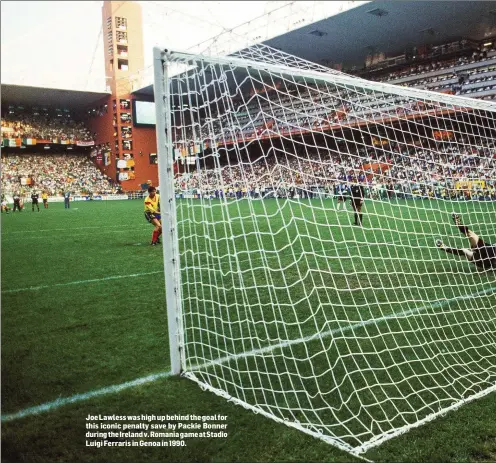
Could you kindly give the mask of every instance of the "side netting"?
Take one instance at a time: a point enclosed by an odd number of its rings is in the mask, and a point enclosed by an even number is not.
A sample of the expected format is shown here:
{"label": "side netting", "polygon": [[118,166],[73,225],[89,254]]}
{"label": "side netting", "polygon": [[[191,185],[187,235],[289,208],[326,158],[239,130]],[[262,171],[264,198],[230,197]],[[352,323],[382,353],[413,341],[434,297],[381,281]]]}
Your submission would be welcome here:
{"label": "side netting", "polygon": [[[164,235],[168,242],[164,257],[168,283],[169,327],[182,374],[230,400],[356,454],[496,389],[496,246],[496,202],[496,107],[494,103],[366,81],[326,69],[267,47],[258,46],[224,59],[156,50],[156,98]],[[169,78],[169,68],[181,63],[189,70]]]}

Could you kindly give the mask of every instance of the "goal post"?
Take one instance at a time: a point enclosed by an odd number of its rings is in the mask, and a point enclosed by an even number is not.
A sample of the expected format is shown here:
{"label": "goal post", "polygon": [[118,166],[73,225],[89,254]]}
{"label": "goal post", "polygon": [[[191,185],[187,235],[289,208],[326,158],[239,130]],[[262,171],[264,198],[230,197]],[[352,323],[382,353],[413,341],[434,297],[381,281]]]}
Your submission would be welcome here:
{"label": "goal post", "polygon": [[163,253],[167,312],[171,371],[174,376],[181,373],[182,318],[181,311],[181,277],[179,269],[179,249],[177,231],[176,204],[174,190],[174,171],[171,117],[170,106],[169,63],[163,59],[163,51],[155,46],[154,51],[154,89],[155,101],[159,180],[161,205],[161,212],[163,232]]}
{"label": "goal post", "polygon": [[[172,371],[229,400],[320,439],[356,455],[496,389],[496,271],[491,270],[491,243],[496,244],[496,103],[369,81],[325,68],[260,44],[227,57],[202,56],[156,48],[154,53],[157,142],[164,243],[164,265]],[[485,244],[472,243],[475,233]]]}

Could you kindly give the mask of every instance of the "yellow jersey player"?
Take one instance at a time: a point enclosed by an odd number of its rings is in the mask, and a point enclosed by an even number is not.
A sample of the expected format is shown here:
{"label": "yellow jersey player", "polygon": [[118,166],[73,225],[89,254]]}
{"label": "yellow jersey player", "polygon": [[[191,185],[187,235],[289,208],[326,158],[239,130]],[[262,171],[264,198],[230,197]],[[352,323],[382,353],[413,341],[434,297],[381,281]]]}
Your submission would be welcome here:
{"label": "yellow jersey player", "polygon": [[43,191],[41,196],[43,201],[44,208],[47,209],[48,207],[48,195],[46,191]]}
{"label": "yellow jersey player", "polygon": [[144,212],[146,220],[150,223],[154,225],[154,232],[153,230],[151,245],[155,246],[156,244],[160,243],[159,237],[162,233],[161,219],[160,208],[160,199],[159,194],[156,193],[156,188],[151,185],[148,189],[148,195],[145,199],[144,204]]}

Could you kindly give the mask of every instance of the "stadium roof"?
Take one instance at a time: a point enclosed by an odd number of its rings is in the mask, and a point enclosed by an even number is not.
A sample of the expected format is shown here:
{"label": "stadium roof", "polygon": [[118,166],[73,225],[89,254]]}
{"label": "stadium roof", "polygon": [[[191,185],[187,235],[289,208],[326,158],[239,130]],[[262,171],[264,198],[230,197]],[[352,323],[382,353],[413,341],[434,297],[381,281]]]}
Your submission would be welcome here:
{"label": "stadium roof", "polygon": [[[325,64],[329,62],[362,66],[367,55],[378,52],[383,52],[387,55],[400,55],[406,48],[426,44],[436,45],[463,38],[477,40],[496,35],[496,3],[491,1],[377,1],[365,4],[339,14],[303,27],[263,42],[267,45],[285,52],[319,64]],[[153,84],[133,92],[136,96],[153,97]]]}
{"label": "stadium roof", "polygon": [[367,55],[383,51],[386,55],[400,55],[406,48],[426,44],[436,45],[465,38],[475,40],[482,40],[487,37],[496,35],[496,3],[491,1],[377,1],[365,4],[345,12],[300,28],[278,37],[265,41],[266,45],[320,64],[330,60],[335,63],[362,66]]}
{"label": "stadium roof", "polygon": [[6,84],[1,84],[1,106],[10,104],[30,106],[42,106],[57,107],[77,110],[83,108],[96,104],[111,94],[104,92],[92,92],[57,89]]}

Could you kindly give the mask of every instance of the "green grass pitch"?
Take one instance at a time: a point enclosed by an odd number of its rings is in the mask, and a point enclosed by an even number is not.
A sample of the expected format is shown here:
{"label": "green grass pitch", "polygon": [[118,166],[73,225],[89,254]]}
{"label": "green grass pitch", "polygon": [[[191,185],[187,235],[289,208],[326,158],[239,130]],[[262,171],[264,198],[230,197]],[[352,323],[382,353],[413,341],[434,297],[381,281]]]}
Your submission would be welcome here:
{"label": "green grass pitch", "polygon": [[[149,246],[152,227],[144,221],[141,201],[111,201],[105,202],[72,203],[69,211],[58,203],[33,214],[28,203],[24,212],[2,216],[2,460],[7,462],[100,461],[353,461],[352,456],[309,436],[255,414],[202,390],[188,379],[164,377],[115,392],[116,385],[169,371],[169,360],[162,249]],[[437,236],[456,246],[467,245],[451,223],[450,214],[454,209],[486,239],[496,243],[493,203],[450,203],[438,201],[367,201],[365,208],[365,228],[352,227],[352,212],[336,212],[334,200],[306,200],[290,202],[271,200],[200,206],[200,202],[179,202],[179,217],[189,214],[196,218],[195,230],[181,226],[183,246],[203,252],[187,258],[190,267],[183,272],[185,308],[192,320],[187,329],[188,340],[203,341],[204,349],[189,347],[190,365],[221,357],[220,334],[226,330],[210,318],[206,323],[211,337],[209,346],[194,321],[199,313],[194,297],[210,299],[218,288],[225,288],[221,297],[232,318],[231,334],[247,338],[243,323],[246,301],[252,305],[252,315],[264,320],[250,335],[257,343],[238,341],[236,350],[271,349],[281,337],[313,336],[316,327],[303,316],[317,306],[313,319],[334,331],[363,319],[417,309],[430,301],[448,301],[426,310],[432,317],[414,317],[415,323],[432,319],[432,326],[411,325],[407,340],[400,334],[379,336],[386,324],[358,328],[352,334],[376,338],[334,346],[342,354],[349,350],[351,364],[340,362],[333,371],[338,375],[371,361],[362,351],[383,348],[392,352],[389,366],[402,361],[397,343],[416,345],[413,332],[427,331],[432,339],[448,339],[461,354],[449,366],[455,379],[466,361],[472,364],[466,375],[473,381],[483,372],[494,381],[495,365],[488,362],[492,353],[479,351],[485,336],[495,333],[494,311],[480,309],[494,306],[495,274],[476,272],[471,264],[440,252],[432,244]],[[365,456],[376,461],[496,461],[496,403],[493,393],[369,451]],[[175,414],[228,414],[228,439],[188,440],[186,448],[85,448],[84,424],[87,414]],[[318,360],[323,348],[313,340],[290,347],[293,354],[303,356],[305,347],[314,355],[313,371],[289,365],[288,376],[280,381],[310,388],[332,390],[332,385],[317,381],[304,384],[308,376],[324,372],[329,359]],[[257,400],[261,388],[274,386],[270,373],[281,366],[264,363],[267,375],[257,375],[256,384],[245,376],[247,400]],[[226,372],[235,365],[230,360],[219,366],[202,368],[196,373],[215,382],[229,377],[222,385],[232,392],[236,386]],[[21,418],[7,419],[10,415],[35,406],[80,395],[80,400]],[[435,361],[412,362],[412,374],[422,377],[428,387],[436,386]],[[277,299],[281,310],[292,308],[284,332],[271,308]],[[463,387],[461,379],[436,391],[443,401]],[[248,301],[236,297],[234,287],[259,287]],[[384,382],[380,376],[354,378],[354,387]],[[262,358],[255,356],[243,359],[243,369],[261,369]],[[279,407],[302,399],[296,395],[283,399],[274,394],[273,403]],[[372,407],[380,392],[373,387],[361,398]],[[388,333],[406,331],[407,320],[388,325]],[[343,383],[342,390],[354,407],[351,387]],[[112,392],[92,397],[91,392],[107,387]],[[260,289],[262,281],[271,281],[271,291]],[[412,346],[411,359],[420,356],[421,351]],[[309,401],[304,405],[316,407],[323,404]],[[357,421],[353,432],[364,432]],[[389,369],[393,379],[401,375]]]}

